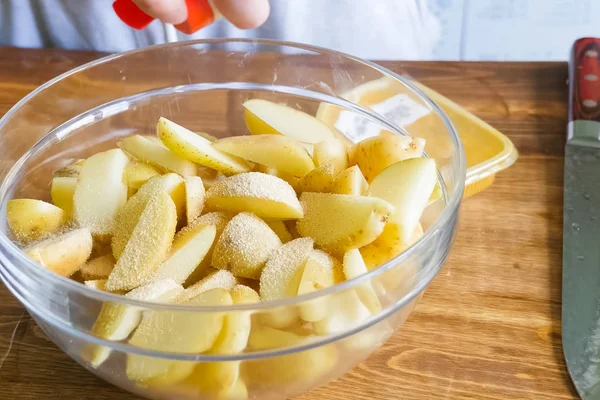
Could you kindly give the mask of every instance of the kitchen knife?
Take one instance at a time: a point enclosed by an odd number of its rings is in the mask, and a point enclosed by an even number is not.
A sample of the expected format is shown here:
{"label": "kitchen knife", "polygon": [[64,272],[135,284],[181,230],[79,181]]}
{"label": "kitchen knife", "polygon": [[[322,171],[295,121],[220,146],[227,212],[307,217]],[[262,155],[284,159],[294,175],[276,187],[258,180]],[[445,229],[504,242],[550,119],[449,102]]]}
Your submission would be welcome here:
{"label": "kitchen knife", "polygon": [[582,399],[600,399],[600,38],[584,38],[576,41],[573,47],[569,68],[569,118],[564,171],[563,275],[562,310],[562,337],[564,354],[571,378]]}

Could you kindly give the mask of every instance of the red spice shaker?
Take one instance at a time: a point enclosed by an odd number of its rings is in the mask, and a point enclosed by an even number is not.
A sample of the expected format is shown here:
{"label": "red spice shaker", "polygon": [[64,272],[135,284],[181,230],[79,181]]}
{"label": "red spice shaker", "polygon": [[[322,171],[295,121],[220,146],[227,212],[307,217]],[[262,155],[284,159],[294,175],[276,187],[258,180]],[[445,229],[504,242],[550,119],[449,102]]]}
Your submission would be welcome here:
{"label": "red spice shaker", "polygon": [[[174,26],[177,29],[186,34],[194,33],[200,29],[213,23],[216,19],[220,18],[220,14],[216,8],[211,4],[210,0],[185,0],[188,13],[188,19],[182,23]],[[145,13],[131,0],[116,0],[113,4],[113,9],[122,21],[132,28],[140,30],[144,28],[155,19]]]}

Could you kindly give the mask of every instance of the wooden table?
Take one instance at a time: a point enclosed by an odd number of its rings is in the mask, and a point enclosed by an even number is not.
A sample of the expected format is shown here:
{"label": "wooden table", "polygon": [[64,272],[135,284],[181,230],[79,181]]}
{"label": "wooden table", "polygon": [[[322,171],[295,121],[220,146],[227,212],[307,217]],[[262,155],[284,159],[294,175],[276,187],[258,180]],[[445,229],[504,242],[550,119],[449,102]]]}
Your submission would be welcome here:
{"label": "wooden table", "polygon": [[[491,188],[464,202],[458,236],[448,263],[431,285],[404,327],[371,357],[340,379],[299,398],[304,400],[363,399],[577,399],[564,364],[560,334],[563,153],[567,111],[567,66],[563,63],[407,63],[385,62],[391,70],[407,71],[427,85],[453,99],[509,136],[520,152],[520,158],[514,166],[500,174]],[[136,397],[106,383],[81,368],[47,339],[12,295],[0,284],[0,399],[132,399]],[[97,57],[96,53],[49,50],[23,50],[0,48],[0,115],[37,86],[60,73]]]}

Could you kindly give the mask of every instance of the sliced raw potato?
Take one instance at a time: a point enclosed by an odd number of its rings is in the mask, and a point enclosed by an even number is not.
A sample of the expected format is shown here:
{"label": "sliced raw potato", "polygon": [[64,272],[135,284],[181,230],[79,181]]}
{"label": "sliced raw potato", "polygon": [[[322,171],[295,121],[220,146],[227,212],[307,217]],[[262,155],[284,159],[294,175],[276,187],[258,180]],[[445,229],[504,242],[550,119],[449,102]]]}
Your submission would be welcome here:
{"label": "sliced raw potato", "polygon": [[7,223],[18,240],[25,242],[36,240],[40,238],[56,231],[63,225],[66,220],[66,213],[60,208],[54,205],[40,200],[28,199],[15,199],[7,201]]}
{"label": "sliced raw potato", "polygon": [[330,163],[314,169],[300,179],[297,186],[299,192],[311,192],[326,193],[331,192],[335,176],[334,165]]}
{"label": "sliced raw potato", "polygon": [[[142,310],[136,307],[109,303],[105,303],[102,308],[91,330],[92,334],[98,337],[114,341],[125,340],[138,325],[141,319],[142,314]],[[129,299],[161,303],[168,303],[183,291],[183,287],[168,279],[155,281],[128,292],[125,296]],[[107,359],[111,352],[110,348],[97,346],[89,346],[86,350],[86,358],[96,369]]]}
{"label": "sliced raw potato", "polygon": [[341,255],[350,249],[362,247],[372,242],[381,234],[388,219],[394,211],[394,207],[384,200],[374,197],[331,194],[304,192],[300,199],[304,210],[305,216],[297,222],[297,228],[300,236],[313,238],[316,244],[335,255]]}
{"label": "sliced raw potato", "polygon": [[219,140],[214,136],[205,132],[194,132],[198,135],[202,137],[211,142],[216,142],[214,141]]}
{"label": "sliced raw potato", "polygon": [[106,279],[98,279],[96,280],[88,280],[84,281],[84,284],[89,288],[101,291],[105,291],[106,281]]}
{"label": "sliced raw potato", "polygon": [[330,296],[329,303],[330,308],[336,312],[330,313],[326,318],[312,323],[315,334],[325,336],[345,331],[356,327],[371,316],[371,314],[365,305],[361,301],[358,295],[354,289],[350,289]]}
{"label": "sliced raw potato", "polygon": [[294,239],[283,221],[279,220],[272,220],[270,221],[265,221],[268,225],[279,238],[282,243],[286,243]]}
{"label": "sliced raw potato", "polygon": [[437,172],[435,160],[430,158],[411,158],[394,164],[384,170],[374,179],[369,188],[369,194],[385,200],[394,205],[395,211],[389,221],[399,226],[400,241],[405,244],[409,241],[429,200],[437,181]]}
{"label": "sliced raw potato", "polygon": [[275,176],[287,182],[294,190],[298,190],[298,184],[301,178],[275,169],[258,164],[256,164],[254,171],[264,173],[270,175]]}
{"label": "sliced raw potato", "polygon": [[54,177],[78,177],[79,174],[81,170],[81,165],[83,165],[83,163],[80,165],[70,165],[63,167],[58,170],[54,172]]}
{"label": "sliced raw potato", "polygon": [[[344,274],[347,280],[351,280],[367,273],[368,270],[358,249],[349,250],[344,256],[343,263],[343,268]],[[371,314],[376,314],[381,311],[382,307],[378,297],[370,282],[365,282],[356,286],[355,289],[361,301],[367,308]]]}
{"label": "sliced raw potato", "polygon": [[279,238],[263,220],[250,213],[239,213],[227,225],[220,236],[215,246],[212,258],[212,266],[217,268],[231,271],[235,276],[254,279],[259,279],[266,262],[277,248],[281,246],[281,242]]}
{"label": "sliced raw potato", "polygon": [[24,251],[30,258],[50,270],[60,275],[68,277],[78,270],[88,259],[92,250],[93,242],[90,230],[87,228],[82,228],[48,238],[32,246],[25,248]]}
{"label": "sliced raw potato", "polygon": [[185,303],[205,292],[210,290],[217,289],[231,290],[237,283],[236,277],[229,271],[225,270],[214,270],[205,277],[191,286],[185,289],[177,298],[175,302],[180,304]]}
{"label": "sliced raw potato", "polygon": [[117,214],[123,207],[127,199],[127,186],[123,180],[123,173],[129,159],[121,149],[114,149],[98,153],[86,159],[81,168],[73,199],[74,215],[75,219],[80,226],[89,228],[93,235],[100,237],[112,234],[115,228],[115,221]]}
{"label": "sliced raw potato", "polygon": [[443,191],[438,181],[435,186],[429,199],[428,204],[429,205],[435,202],[443,197]]}
{"label": "sliced raw potato", "polygon": [[348,153],[346,145],[341,141],[337,139],[330,139],[314,144],[313,157],[314,162],[317,167],[323,166],[329,164],[333,164],[335,173],[336,175],[348,168]]}
{"label": "sliced raw potato", "polygon": [[[335,284],[335,278],[333,269],[328,268],[310,255],[305,262],[302,275],[298,289],[298,296],[320,290]],[[328,297],[321,297],[303,303],[299,305],[299,314],[303,320],[309,322],[318,321],[326,317],[329,313],[335,311],[329,310],[328,301]]]}
{"label": "sliced raw potato", "polygon": [[363,140],[357,144],[355,159],[356,163],[360,168],[369,183],[382,171],[396,162],[411,158],[416,158],[422,156],[425,144],[424,140],[420,138],[413,138],[408,136],[390,135],[380,135]]}
{"label": "sliced raw potato", "polygon": [[313,249],[313,240],[310,238],[300,238],[287,243],[278,248],[273,254],[266,264],[260,277],[260,295],[263,300],[272,300],[296,295],[297,294],[305,262]]}
{"label": "sliced raw potato", "polygon": [[165,147],[145,137],[139,135],[135,135],[126,138],[117,143],[119,147],[140,161],[146,162],[164,169],[170,171],[174,172],[182,176],[191,176],[196,175],[197,171],[196,165],[188,159],[185,158]]}
{"label": "sliced raw potato", "polygon": [[192,229],[200,224],[211,225],[215,226],[216,231],[215,234],[215,238],[210,248],[200,264],[192,273],[184,283],[184,286],[187,287],[197,282],[205,276],[207,271],[210,266],[215,246],[225,227],[235,214],[219,211],[217,212],[212,212],[202,215],[191,223],[186,229]]}
{"label": "sliced raw potato", "polygon": [[148,201],[124,249],[108,279],[106,288],[111,291],[132,289],[145,282],[156,270],[166,257],[173,240],[177,223],[177,216],[175,204],[169,195],[164,192],[159,192]]}
{"label": "sliced raw potato", "polygon": [[54,177],[51,186],[51,194],[52,204],[64,210],[66,217],[69,218],[73,215],[73,198],[77,182],[77,177]]}
{"label": "sliced raw potato", "polygon": [[343,282],[345,280],[345,276],[343,271],[343,267],[341,262],[330,254],[324,251],[318,249],[314,249],[311,253],[310,257],[326,268],[329,271],[333,271],[334,282],[335,284]]}
{"label": "sliced raw potato", "polygon": [[[234,354],[242,352],[246,347],[251,327],[251,314],[247,311],[237,311],[235,312],[229,312],[225,317],[222,331],[217,338],[211,350],[212,354]],[[230,292],[232,298],[233,304],[250,304],[260,302],[260,298],[257,292],[245,285],[235,285]]]}
{"label": "sliced raw potato", "polygon": [[149,179],[154,176],[159,175],[163,172],[160,169],[147,163],[135,160],[131,160],[126,166],[124,172],[124,178],[126,182],[129,187],[134,189],[138,189]]}
{"label": "sliced raw potato", "polygon": [[423,228],[419,222],[407,244],[403,238],[402,229],[396,224],[392,223],[388,223],[381,234],[376,240],[360,249],[361,254],[368,270],[371,270],[384,263],[403,252],[407,248],[419,239],[423,234]]}
{"label": "sliced raw potato", "polygon": [[197,224],[192,227],[188,227],[184,228],[176,234],[167,257],[152,275],[149,280],[155,280],[170,279],[174,281],[178,284],[184,283],[188,278],[199,266],[214,242],[216,232],[216,228],[212,225]]}
{"label": "sliced raw potato", "polygon": [[107,279],[113,269],[115,264],[115,260],[112,254],[107,254],[93,259],[84,264],[80,269],[80,273],[83,279],[87,281],[94,280]]}
{"label": "sliced raw potato", "polygon": [[[192,312],[154,311],[146,314],[128,342],[132,345],[147,349],[167,352],[200,353],[207,351],[212,347],[222,328],[224,315],[219,312]],[[192,373],[196,363],[171,360],[164,358],[157,358],[132,354],[128,354],[126,365],[127,377],[131,380],[144,383],[161,384],[175,383],[184,379]],[[189,300],[184,304],[196,306],[226,306],[232,304],[232,299],[229,293],[223,289],[213,289],[200,294]]]}
{"label": "sliced raw potato", "polygon": [[315,165],[306,150],[294,140],[288,137],[279,135],[259,135],[257,136],[241,136],[224,138],[213,143],[214,147],[222,151],[262,165],[276,169],[276,170],[296,176],[303,176],[313,169]]}
{"label": "sliced raw potato", "polygon": [[212,146],[211,142],[203,137],[167,119],[161,117],[158,122],[157,127],[157,134],[167,148],[185,159],[209,168],[222,172],[227,175],[250,171],[251,168],[247,162],[240,158],[223,152]]}
{"label": "sliced raw potato", "polygon": [[359,167],[356,165],[346,169],[336,176],[333,184],[331,192],[338,194],[358,195],[362,196],[367,195],[369,186]]}
{"label": "sliced raw potato", "polygon": [[251,172],[235,175],[216,183],[206,192],[206,207],[215,210],[235,212],[251,212],[262,218],[281,219],[294,219],[303,217],[302,208],[299,203],[294,190],[288,183],[277,177],[257,172]]}
{"label": "sliced raw potato", "polygon": [[184,177],[186,204],[186,219],[188,224],[195,220],[201,213],[204,207],[205,189],[202,178],[196,176]]}
{"label": "sliced raw potato", "polygon": [[116,225],[111,242],[111,245],[114,257],[118,260],[123,252],[146,206],[150,199],[159,193],[164,192],[170,195],[177,209],[177,215],[179,219],[183,215],[185,208],[185,194],[184,181],[182,177],[173,173],[163,175],[150,178],[138,191],[134,196],[129,199],[125,205],[117,215],[116,220]]}

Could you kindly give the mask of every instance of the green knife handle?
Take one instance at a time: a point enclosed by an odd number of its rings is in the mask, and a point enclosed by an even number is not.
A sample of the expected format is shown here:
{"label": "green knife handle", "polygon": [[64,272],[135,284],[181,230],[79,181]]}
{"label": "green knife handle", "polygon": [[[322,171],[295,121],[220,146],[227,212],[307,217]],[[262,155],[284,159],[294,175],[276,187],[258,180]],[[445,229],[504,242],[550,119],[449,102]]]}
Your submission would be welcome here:
{"label": "green knife handle", "polygon": [[581,38],[574,43],[569,67],[569,119],[568,140],[577,142],[584,145],[600,146],[600,38]]}

